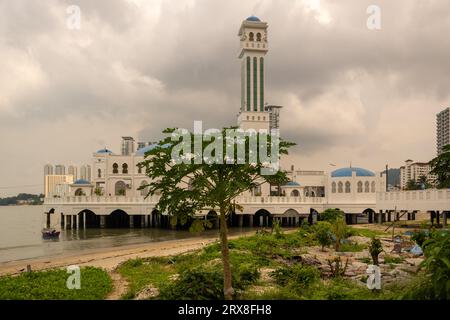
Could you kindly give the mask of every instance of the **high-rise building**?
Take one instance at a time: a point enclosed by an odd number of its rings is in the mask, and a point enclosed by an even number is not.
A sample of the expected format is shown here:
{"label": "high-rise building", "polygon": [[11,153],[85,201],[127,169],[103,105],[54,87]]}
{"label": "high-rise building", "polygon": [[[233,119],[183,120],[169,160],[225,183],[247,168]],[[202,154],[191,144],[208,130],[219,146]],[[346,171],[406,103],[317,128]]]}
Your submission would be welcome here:
{"label": "high-rise building", "polygon": [[89,165],[82,165],[80,169],[80,178],[81,180],[85,180],[89,182],[91,181],[91,166]]}
{"label": "high-rise building", "polygon": [[44,191],[45,197],[51,197],[55,192],[58,184],[59,185],[66,185],[71,184],[75,181],[73,181],[73,176],[71,175],[46,175],[45,180]]}
{"label": "high-rise building", "polygon": [[56,165],[55,168],[54,174],[57,175],[65,175],[66,173],[65,166],[63,165]]}
{"label": "high-rise building", "polygon": [[44,176],[51,175],[53,175],[53,165],[49,164],[48,164],[44,166]]}
{"label": "high-rise building", "polygon": [[437,114],[437,154],[439,155],[443,152],[443,147],[447,145],[450,145],[450,108],[446,108],[446,109]]}
{"label": "high-rise building", "polygon": [[407,160],[404,166],[400,167],[400,185],[403,190],[407,187],[409,181],[413,181],[419,183],[421,177],[425,176],[427,180],[430,184],[434,184],[435,177],[430,174],[431,168],[430,163],[416,162],[412,160]]}
{"label": "high-rise building", "polygon": [[68,168],[68,175],[72,175],[74,180],[74,181],[78,179],[78,168],[76,166],[70,165]]}
{"label": "high-rise building", "polygon": [[122,147],[121,145],[122,155],[128,156],[135,152],[135,143],[134,138],[130,137],[122,137]]}
{"label": "high-rise building", "polygon": [[238,35],[240,38],[240,51],[239,58],[241,61],[241,106],[238,118],[238,125],[245,130],[251,129],[258,130],[263,129],[270,130],[270,112],[266,111],[265,100],[265,57],[269,49],[268,38],[268,24],[255,16],[251,16],[242,22]]}

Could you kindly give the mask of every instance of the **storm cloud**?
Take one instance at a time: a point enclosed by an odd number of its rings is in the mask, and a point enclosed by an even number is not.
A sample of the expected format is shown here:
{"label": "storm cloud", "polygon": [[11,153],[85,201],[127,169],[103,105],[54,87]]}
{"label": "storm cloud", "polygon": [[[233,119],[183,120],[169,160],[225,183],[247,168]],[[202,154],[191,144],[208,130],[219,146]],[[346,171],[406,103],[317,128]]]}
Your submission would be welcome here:
{"label": "storm cloud", "polygon": [[[296,164],[296,168],[329,170],[329,162],[344,167],[350,163],[380,171],[387,162],[393,167],[401,165],[405,159],[430,160],[435,154],[435,114],[450,104],[450,7],[447,0],[328,0],[227,1],[211,0],[66,0],[0,0],[0,167],[1,187],[40,184],[43,180],[43,165],[47,163],[78,164],[90,163],[93,151],[106,147],[118,152],[121,135],[130,135],[144,141],[156,141],[165,127],[192,127],[194,120],[204,120],[204,128],[234,125],[240,104],[240,65],[238,59],[239,41],[237,34],[241,21],[252,14],[269,23],[270,50],[267,59],[266,101],[283,106],[281,124],[282,135],[298,144],[284,161],[285,165]],[[81,30],[70,30],[66,25],[66,8],[77,4],[81,10]],[[369,30],[366,26],[368,5],[378,5],[381,9],[381,30]],[[0,189],[0,196],[21,191],[38,192],[41,188],[22,188]]]}

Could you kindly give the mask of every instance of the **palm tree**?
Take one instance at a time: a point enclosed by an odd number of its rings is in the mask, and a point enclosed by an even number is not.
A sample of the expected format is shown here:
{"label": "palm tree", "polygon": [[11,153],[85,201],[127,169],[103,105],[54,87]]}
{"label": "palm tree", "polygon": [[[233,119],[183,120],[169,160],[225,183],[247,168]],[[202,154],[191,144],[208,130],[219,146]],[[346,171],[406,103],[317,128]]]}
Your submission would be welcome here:
{"label": "palm tree", "polygon": [[446,145],[443,149],[443,151],[440,155],[433,159],[430,163],[432,169],[430,173],[436,176],[436,181],[438,188],[450,188],[450,145]]}

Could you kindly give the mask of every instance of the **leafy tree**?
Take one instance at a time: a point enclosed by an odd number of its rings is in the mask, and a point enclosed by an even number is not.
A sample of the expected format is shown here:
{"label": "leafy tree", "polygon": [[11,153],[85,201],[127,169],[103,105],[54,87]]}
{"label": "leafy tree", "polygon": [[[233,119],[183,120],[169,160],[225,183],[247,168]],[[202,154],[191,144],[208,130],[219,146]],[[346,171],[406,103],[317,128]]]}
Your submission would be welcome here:
{"label": "leafy tree", "polygon": [[411,190],[409,191],[418,190],[420,189],[420,187],[416,182],[416,181],[412,179],[408,181],[406,186],[405,189],[406,190]]}
{"label": "leafy tree", "polygon": [[435,232],[430,235],[430,238],[423,243],[425,259],[422,264],[426,271],[428,278],[431,283],[431,291],[435,299],[450,299],[450,234],[447,230],[442,232]]}
{"label": "leafy tree", "polygon": [[[186,152],[179,145],[174,143],[170,136],[159,142],[157,147],[147,153],[146,158],[140,165],[144,168],[151,181],[148,185],[140,186],[141,190],[148,188],[149,196],[160,192],[160,198],[156,209],[160,212],[166,212],[184,226],[196,213],[207,210],[214,210],[219,216],[220,239],[224,276],[224,297],[228,300],[232,299],[234,293],[230,263],[228,239],[227,220],[232,211],[240,207],[233,202],[239,195],[264,183],[274,183],[274,181],[288,181],[285,172],[279,171],[272,175],[263,175],[262,170],[267,168],[267,164],[262,162],[259,154],[255,162],[249,160],[255,157],[250,148],[250,139],[248,135],[235,139],[227,139],[226,128],[207,139],[201,139],[193,134],[185,132],[182,143],[187,145],[189,154],[184,153],[182,162],[173,160],[172,153]],[[278,157],[288,153],[288,148],[295,144],[280,140]],[[200,230],[205,227],[203,220],[194,220],[191,230]],[[273,142],[269,139],[263,143],[267,148],[267,153],[271,154]],[[178,133],[177,129],[166,129],[164,133],[170,135]],[[226,150],[234,150],[233,160],[226,156]],[[219,164],[215,161],[211,161],[212,157],[220,160],[224,164]],[[237,152],[244,146],[244,155]],[[216,142],[220,142],[217,148]]]}
{"label": "leafy tree", "polygon": [[340,250],[341,242],[345,237],[347,233],[347,226],[344,218],[340,217],[335,220],[331,225],[331,230],[335,237],[335,250],[338,251]]}
{"label": "leafy tree", "polygon": [[374,265],[378,266],[379,264],[379,255],[383,250],[381,242],[378,238],[373,237],[369,246],[369,252],[372,258],[373,262]]}
{"label": "leafy tree", "polygon": [[331,224],[328,222],[324,221],[320,221],[313,227],[315,238],[318,241],[322,248],[321,250],[324,251],[325,247],[326,247],[330,246],[333,242],[331,228]]}
{"label": "leafy tree", "polygon": [[427,176],[423,175],[419,177],[418,184],[419,189],[423,189],[421,188],[428,189],[432,187],[432,186],[429,182]]}
{"label": "leafy tree", "polygon": [[438,156],[431,161],[430,165],[432,169],[430,173],[436,176],[436,181],[438,188],[446,188],[450,187],[450,145],[448,145],[443,148],[443,152]]}
{"label": "leafy tree", "polygon": [[333,222],[340,218],[344,217],[345,215],[346,214],[342,211],[338,209],[328,209],[323,212],[320,215],[321,220],[324,221]]}

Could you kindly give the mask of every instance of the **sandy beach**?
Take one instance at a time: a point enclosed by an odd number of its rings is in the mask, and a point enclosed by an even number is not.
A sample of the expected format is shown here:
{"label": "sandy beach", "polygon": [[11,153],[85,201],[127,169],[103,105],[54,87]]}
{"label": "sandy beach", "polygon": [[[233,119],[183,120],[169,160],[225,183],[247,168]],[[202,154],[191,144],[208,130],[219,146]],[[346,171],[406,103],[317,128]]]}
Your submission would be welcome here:
{"label": "sandy beach", "polygon": [[[120,264],[131,259],[175,255],[199,249],[212,243],[218,240],[218,235],[215,236],[208,236],[186,239],[172,240],[161,242],[154,242],[146,244],[132,245],[107,249],[92,250],[81,254],[63,255],[49,258],[49,257],[8,262],[0,264],[0,276],[7,275],[15,275],[26,271],[27,265],[31,265],[32,271],[37,271],[56,268],[63,268],[71,265],[99,267],[111,272]],[[228,238],[233,239],[245,236],[254,235],[256,231],[251,231],[238,235],[231,236]]]}

